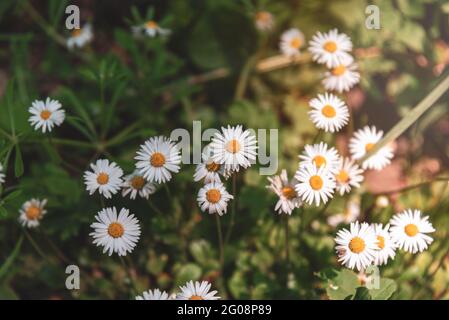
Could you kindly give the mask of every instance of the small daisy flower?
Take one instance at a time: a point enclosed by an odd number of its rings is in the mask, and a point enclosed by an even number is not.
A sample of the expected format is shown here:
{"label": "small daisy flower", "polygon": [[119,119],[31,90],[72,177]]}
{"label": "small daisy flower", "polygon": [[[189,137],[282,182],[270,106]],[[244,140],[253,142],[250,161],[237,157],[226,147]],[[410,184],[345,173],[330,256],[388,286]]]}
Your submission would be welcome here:
{"label": "small daisy flower", "polygon": [[5,182],[5,174],[3,172],[3,166],[0,162],[0,185]]}
{"label": "small daisy flower", "polygon": [[261,31],[268,31],[272,29],[274,25],[274,18],[273,16],[270,12],[266,11],[260,11],[255,14],[254,20],[255,18],[255,24],[257,29]]}
{"label": "small daisy flower", "polygon": [[[366,125],[365,127],[356,131],[353,136],[350,140],[349,146],[351,155],[353,159],[357,160],[363,158],[367,152],[368,152],[374,147],[376,143],[380,141],[383,136],[383,131],[381,130],[377,131],[377,130],[374,126],[370,127]],[[391,146],[385,146],[378,151],[369,158],[363,162],[362,167],[364,169],[371,169],[380,170],[389,165],[393,156],[393,150]]]}
{"label": "small daisy flower", "polygon": [[300,49],[304,43],[304,35],[299,29],[293,28],[284,32],[281,36],[280,45],[280,49],[282,53],[286,56],[291,57],[297,57],[300,53]]}
{"label": "small daisy flower", "polygon": [[304,146],[304,152],[299,156],[300,160],[300,166],[314,165],[318,168],[322,167],[332,172],[337,172],[339,165],[339,161],[340,157],[337,151],[334,147],[329,148],[327,144],[323,142],[318,143],[320,144],[308,145]]}
{"label": "small daisy flower", "polygon": [[35,129],[35,130],[39,130],[41,127],[43,133],[50,132],[55,125],[60,126],[63,122],[65,118],[65,110],[61,109],[61,105],[59,101],[48,98],[47,97],[46,101],[36,100],[34,101],[28,111],[32,114],[28,120]]}
{"label": "small daisy flower", "polygon": [[391,226],[390,231],[392,240],[398,248],[399,248],[414,254],[426,250],[433,241],[433,238],[426,234],[436,231],[428,220],[429,216],[421,217],[421,212],[418,210],[414,210],[408,209],[392,217],[390,221]]}
{"label": "small daisy flower", "polygon": [[171,172],[175,173],[179,172],[181,160],[180,152],[177,145],[169,139],[162,136],[153,137],[146,141],[140,148],[135,159],[137,160],[136,167],[144,177],[146,179],[151,182],[163,183],[171,180],[172,176]]}
{"label": "small daisy flower", "polygon": [[215,134],[210,145],[212,150],[212,160],[216,163],[223,164],[226,171],[239,171],[240,166],[246,168],[251,166],[251,161],[255,161],[257,153],[257,144],[256,137],[248,130],[243,131],[243,127],[239,125],[235,127],[228,126],[228,128],[222,127],[222,132]]}
{"label": "small daisy flower", "polygon": [[109,160],[105,159],[98,159],[95,164],[90,164],[92,171],[85,171],[84,176],[84,180],[86,187],[86,189],[91,196],[98,188],[99,193],[103,195],[106,198],[111,198],[112,194],[116,194],[120,189],[123,183],[122,178],[123,172],[121,168],[114,162],[109,163]]}
{"label": "small daisy flower", "polygon": [[290,215],[295,208],[299,208],[302,204],[302,202],[295,189],[295,186],[297,183],[296,179],[288,180],[287,172],[286,169],[282,170],[280,175],[276,175],[268,178],[270,185],[266,187],[270,189],[280,198],[276,204],[275,209],[279,214],[284,213]]}
{"label": "small daisy flower", "polygon": [[226,179],[224,165],[217,163],[212,160],[212,151],[208,145],[204,150],[202,154],[202,163],[199,163],[196,167],[194,175],[194,181],[199,181],[203,179],[205,184],[213,182],[221,182],[220,175],[225,176]]}
{"label": "small daisy flower", "polygon": [[352,187],[359,188],[361,183],[364,179],[363,175],[363,170],[352,160],[348,158],[341,157],[339,166],[338,170],[335,175],[336,183],[336,190],[342,195],[350,192]]}
{"label": "small daisy flower", "polygon": [[143,176],[138,172],[140,171],[136,170],[131,174],[126,176],[123,183],[122,188],[122,196],[125,197],[129,194],[131,199],[135,199],[138,193],[141,198],[148,199],[150,195],[155,193],[156,189],[155,185],[145,180]]}
{"label": "small daisy flower", "polygon": [[94,238],[93,242],[95,245],[104,247],[103,249],[103,253],[108,252],[109,257],[115,252],[120,256],[125,256],[128,252],[132,252],[140,237],[141,232],[138,219],[132,214],[130,215],[128,209],[122,208],[117,217],[117,211],[115,207],[108,208],[103,208],[95,217],[96,221],[90,225],[95,230],[89,234]]}
{"label": "small daisy flower", "polygon": [[343,213],[341,213],[334,215],[330,216],[327,221],[330,226],[335,227],[342,223],[347,224],[354,222],[359,218],[361,210],[360,209],[360,201],[354,199],[350,199],[347,204],[345,208]]}
{"label": "small daisy flower", "polygon": [[159,26],[157,22],[153,20],[150,20],[139,26],[136,26],[132,28],[134,33],[138,33],[143,32],[149,37],[153,38],[159,35],[162,36],[166,36],[170,34],[172,32],[168,29],[165,29]]}
{"label": "small daisy flower", "polygon": [[47,199],[39,200],[33,198],[23,204],[21,209],[18,211],[20,212],[19,221],[23,226],[30,228],[34,228],[40,225],[40,221],[47,212],[45,209],[45,205],[47,204]]}
{"label": "small daisy flower", "polygon": [[209,282],[205,281],[200,282],[198,281],[192,282],[194,281],[189,281],[184,286],[180,286],[181,292],[177,295],[176,299],[179,300],[217,300],[221,298],[216,295],[218,291],[210,291],[211,285]]}
{"label": "small daisy flower", "polygon": [[352,49],[352,43],[350,38],[345,33],[338,33],[338,29],[333,29],[326,33],[317,32],[309,43],[309,51],[311,52],[313,60],[321,64],[325,64],[329,68],[333,68],[342,64],[347,65],[353,62],[353,58],[349,53]]}
{"label": "small daisy flower", "polygon": [[332,199],[335,186],[335,181],[334,177],[330,171],[323,167],[318,168],[314,165],[307,165],[300,167],[296,173],[295,177],[298,182],[294,188],[303,201],[308,203],[310,206],[314,201],[316,206],[319,206],[321,201],[325,204],[331,197]]}
{"label": "small daisy flower", "polygon": [[197,200],[200,207],[203,212],[208,211],[210,214],[217,213],[221,216],[227,212],[227,204],[230,199],[233,199],[233,196],[229,194],[226,190],[224,186],[221,182],[213,182],[208,184],[207,184],[199,190]]}
{"label": "small daisy flower", "polygon": [[349,114],[348,109],[344,102],[337,97],[332,94],[326,93],[324,95],[318,94],[318,97],[311,100],[309,104],[312,109],[309,113],[309,117],[316,127],[331,133],[337,132],[347,124],[349,119]]}
{"label": "small daisy flower", "polygon": [[86,23],[82,28],[76,29],[73,30],[70,37],[67,39],[66,44],[69,49],[72,49],[76,47],[81,48],[91,41],[93,38],[93,33],[92,28],[90,24]]}
{"label": "small daisy flower", "polygon": [[359,82],[360,78],[360,74],[357,70],[357,65],[353,63],[348,65],[341,64],[333,68],[325,73],[325,77],[323,80],[323,85],[326,90],[341,92],[348,91]]}
{"label": "small daisy flower", "polygon": [[160,291],[159,289],[156,289],[152,290],[144,291],[142,294],[135,297],[136,300],[170,300],[170,298],[167,292],[163,291]]}
{"label": "small daisy flower", "polygon": [[396,249],[394,243],[391,238],[389,231],[390,226],[388,223],[385,227],[381,224],[373,224],[372,227],[376,237],[377,241],[377,250],[375,251],[374,264],[379,266],[380,265],[387,264],[388,259],[394,259],[395,255],[395,251]]}
{"label": "small daisy flower", "polygon": [[356,268],[358,271],[363,270],[374,262],[375,252],[378,248],[377,243],[377,239],[372,227],[366,223],[355,222],[350,224],[350,230],[345,229],[339,230],[335,239],[336,245],[336,249],[338,257],[338,261],[348,268],[352,269]]}

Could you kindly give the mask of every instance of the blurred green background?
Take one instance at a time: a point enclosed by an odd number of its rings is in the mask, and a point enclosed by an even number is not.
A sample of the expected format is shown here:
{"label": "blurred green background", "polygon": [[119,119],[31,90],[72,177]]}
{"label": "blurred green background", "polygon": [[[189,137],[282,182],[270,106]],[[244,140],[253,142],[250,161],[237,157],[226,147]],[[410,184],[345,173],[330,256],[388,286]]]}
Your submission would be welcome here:
{"label": "blurred green background", "polygon": [[[335,299],[351,298],[436,299],[449,297],[449,259],[447,170],[449,166],[449,124],[447,94],[396,141],[396,156],[391,166],[379,173],[368,172],[362,188],[345,197],[336,197],[328,207],[297,209],[290,218],[290,263],[285,262],[285,218],[274,213],[275,196],[266,191],[267,177],[259,175],[257,165],[238,175],[235,226],[225,249],[225,267],[220,273],[215,218],[199,210],[195,196],[202,184],[193,182],[194,165],[183,165],[181,172],[150,198],[163,214],[155,212],[145,199],[129,200],[117,195],[105,204],[129,208],[141,221],[143,234],[134,252],[125,258],[130,269],[125,271],[117,256],[108,257],[92,244],[88,234],[96,212],[101,209],[98,195],[87,196],[81,176],[92,160],[103,156],[115,161],[128,173],[133,170],[135,152],[144,140],[153,135],[169,135],[174,128],[192,129],[192,120],[200,120],[204,129],[239,123],[249,128],[279,129],[279,169],[286,168],[291,176],[297,168],[299,155],[305,143],[310,143],[317,132],[307,115],[309,99],[323,90],[320,80],[325,70],[305,56],[302,62],[265,71],[257,67],[263,59],[278,55],[279,36],[286,29],[297,26],[309,41],[315,32],[337,28],[351,37],[362,82],[342,97],[351,109],[351,123],[338,135],[322,134],[322,139],[347,155],[347,141],[354,130],[368,124],[387,131],[435,86],[449,62],[449,4],[439,1],[365,1],[357,0],[311,1],[287,0],[283,1],[191,0],[147,1],[26,1],[2,0],[0,4],[0,129],[9,133],[15,130],[14,140],[0,134],[0,160],[5,165],[7,176],[0,200],[0,299],[134,299],[129,277],[133,278],[138,292],[157,287],[171,292],[188,280],[205,279],[211,281],[221,297],[240,299]],[[381,268],[382,282],[381,290],[364,294],[356,275],[337,264],[333,238],[337,230],[327,223],[328,216],[346,212],[351,202],[360,207],[361,220],[386,223],[395,212],[407,208],[419,208],[429,216],[436,229],[435,240],[427,252],[414,256],[400,252],[394,261]],[[65,123],[48,136],[34,131],[28,123],[28,108],[33,100],[48,97],[59,99],[68,116]],[[65,8],[69,3],[80,6],[82,20],[93,24],[94,42],[82,49],[67,51],[63,41],[70,33],[65,28]],[[31,197],[48,198],[48,211],[39,228],[25,233],[17,221],[20,205]],[[130,27],[144,21],[150,7],[157,22],[173,31],[168,38],[134,38]],[[254,14],[260,10],[270,11],[275,16],[275,28],[269,32],[259,32],[254,26]],[[65,289],[65,266],[75,264],[81,268],[81,289],[72,291]],[[367,4],[375,4],[380,8],[381,30],[368,30],[365,26]],[[376,204],[379,195],[388,195],[389,205],[385,208]],[[229,214],[221,219],[225,231],[230,226]],[[418,187],[392,192],[422,182]]]}

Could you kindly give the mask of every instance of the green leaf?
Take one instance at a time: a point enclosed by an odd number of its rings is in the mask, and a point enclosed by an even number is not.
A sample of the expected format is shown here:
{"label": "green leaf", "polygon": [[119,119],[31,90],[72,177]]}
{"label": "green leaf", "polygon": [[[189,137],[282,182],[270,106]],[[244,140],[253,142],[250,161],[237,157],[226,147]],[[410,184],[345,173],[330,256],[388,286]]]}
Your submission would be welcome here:
{"label": "green leaf", "polygon": [[18,177],[22,176],[24,172],[24,166],[22,158],[22,155],[19,144],[16,144],[15,149],[15,163],[14,168],[15,176]]}
{"label": "green leaf", "polygon": [[13,200],[20,196],[22,194],[22,190],[16,190],[12,192],[8,194],[8,195],[4,197],[3,201],[6,202]]}
{"label": "green leaf", "polygon": [[386,278],[382,278],[380,281],[380,285],[379,289],[373,289],[369,290],[370,295],[373,300],[386,300],[390,298],[397,289],[397,285],[395,281],[391,279]]}
{"label": "green leaf", "polygon": [[176,284],[179,285],[186,283],[188,281],[192,280],[196,280],[200,278],[202,272],[201,268],[197,265],[192,263],[188,263],[188,264],[183,265],[178,272],[176,276]]}
{"label": "green leaf", "polygon": [[6,218],[8,216],[8,212],[4,207],[0,205],[0,216],[3,216],[1,217]]}
{"label": "green leaf", "polygon": [[356,292],[353,297],[352,300],[371,300],[371,298],[369,290],[365,287],[358,287],[356,290]]}
{"label": "green leaf", "polygon": [[22,246],[23,238],[23,233],[17,242],[13,250],[3,264],[0,269],[0,279],[2,279],[6,274],[8,270],[11,266],[18,254],[19,254],[21,246]]}
{"label": "green leaf", "polygon": [[326,291],[330,299],[335,300],[343,300],[348,297],[355,295],[357,289],[360,285],[357,275],[353,272],[344,268],[343,270],[337,272],[335,277],[328,281],[328,285]]}

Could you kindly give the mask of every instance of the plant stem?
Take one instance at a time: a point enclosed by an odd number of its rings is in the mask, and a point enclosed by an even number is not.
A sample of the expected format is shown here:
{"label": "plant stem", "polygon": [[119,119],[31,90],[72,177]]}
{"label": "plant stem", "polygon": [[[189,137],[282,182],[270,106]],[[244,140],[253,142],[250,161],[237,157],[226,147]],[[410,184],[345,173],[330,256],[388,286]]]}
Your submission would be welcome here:
{"label": "plant stem", "polygon": [[236,174],[234,174],[232,178],[232,194],[234,198],[232,201],[232,208],[230,220],[230,224],[227,231],[225,239],[225,243],[227,243],[229,240],[232,233],[232,230],[234,226],[235,222],[236,207],[237,195],[237,187]]}
{"label": "plant stem", "polygon": [[221,273],[223,277],[224,273],[224,247],[222,229],[219,215],[217,213],[215,214],[216,220],[217,232],[218,236],[219,248],[220,253],[219,254],[219,258],[221,269]]}
{"label": "plant stem", "polygon": [[150,208],[158,214],[161,215],[163,215],[162,211],[155,205],[154,204],[151,199],[148,199],[148,201]]}
{"label": "plant stem", "polygon": [[129,278],[129,287],[131,296],[135,296],[137,295],[137,291],[134,282],[134,280],[130,271],[130,269],[122,256],[119,256],[121,263],[123,267],[124,268],[128,278]]}
{"label": "plant stem", "polygon": [[289,266],[290,262],[289,238],[289,216],[287,215],[285,219],[285,243],[286,249],[285,247],[286,253],[286,261],[287,267]]}
{"label": "plant stem", "polygon": [[25,235],[29,241],[30,243],[39,255],[46,261],[50,263],[50,261],[48,258],[43,252],[33,238],[29,233],[27,230],[23,229],[23,231]]}
{"label": "plant stem", "polygon": [[384,138],[377,143],[359,162],[362,163],[379,150],[383,147],[397,138],[406,130],[423,114],[449,89],[449,75],[447,75],[431,92],[410,111],[386,134]]}

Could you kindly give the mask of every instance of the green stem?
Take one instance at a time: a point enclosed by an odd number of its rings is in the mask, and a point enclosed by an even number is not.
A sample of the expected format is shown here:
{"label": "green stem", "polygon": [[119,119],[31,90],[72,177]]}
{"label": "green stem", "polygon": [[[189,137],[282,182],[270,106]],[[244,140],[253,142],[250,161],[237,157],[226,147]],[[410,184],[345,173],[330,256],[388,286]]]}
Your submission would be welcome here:
{"label": "green stem", "polygon": [[163,215],[163,212],[155,205],[154,204],[151,199],[148,199],[148,203],[151,209],[157,213],[157,214],[162,215]]}
{"label": "green stem", "polygon": [[50,261],[46,255],[43,252],[40,248],[39,246],[32,237],[27,230],[23,229],[23,231],[25,235],[29,241],[30,243],[39,255],[45,260],[50,263]]}
{"label": "green stem", "polygon": [[289,266],[290,262],[290,258],[289,241],[289,216],[287,215],[285,219],[285,239],[286,261],[287,267]]}
{"label": "green stem", "polygon": [[134,280],[130,271],[130,269],[122,256],[119,256],[119,258],[123,267],[124,268],[128,278],[129,282],[130,295],[135,297],[137,294],[136,286],[135,285]]}
{"label": "green stem", "polygon": [[377,143],[359,162],[362,163],[374,154],[383,147],[397,138],[406,130],[423,114],[449,89],[449,75],[447,75],[431,92],[410,111],[386,134],[384,138]]}
{"label": "green stem", "polygon": [[227,231],[225,238],[225,243],[228,243],[229,239],[230,239],[235,222],[236,207],[237,195],[237,187],[236,174],[234,174],[232,178],[232,194],[234,198],[232,200],[232,208],[230,220],[230,224]]}
{"label": "green stem", "polygon": [[220,218],[218,214],[217,213],[215,214],[216,220],[217,232],[218,236],[219,248],[219,258],[221,269],[221,273],[223,277],[224,275],[224,247],[222,230]]}

